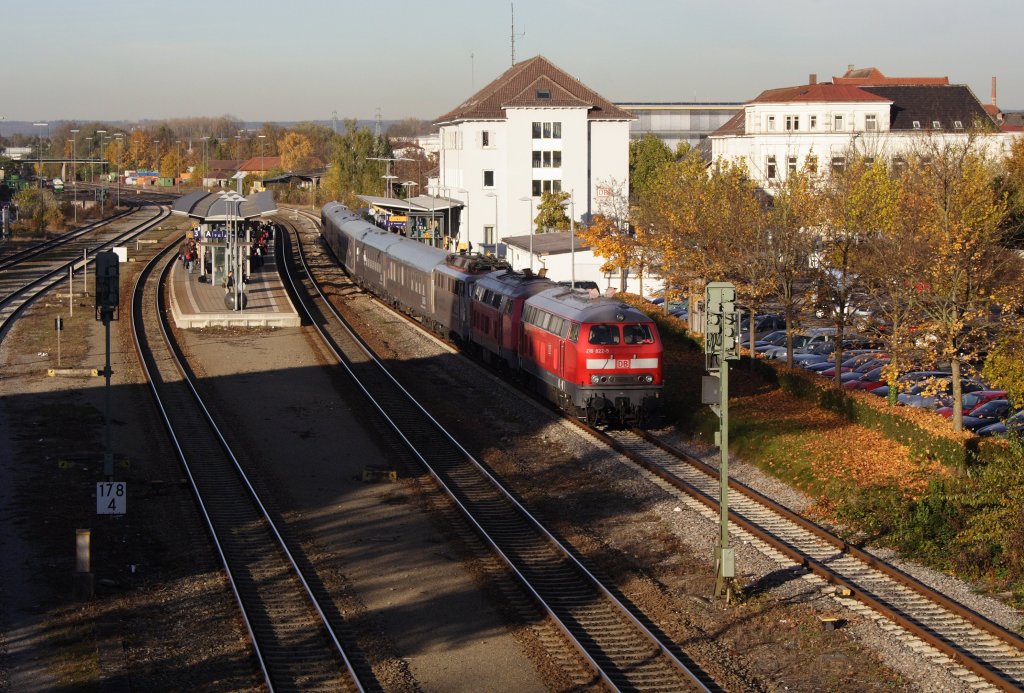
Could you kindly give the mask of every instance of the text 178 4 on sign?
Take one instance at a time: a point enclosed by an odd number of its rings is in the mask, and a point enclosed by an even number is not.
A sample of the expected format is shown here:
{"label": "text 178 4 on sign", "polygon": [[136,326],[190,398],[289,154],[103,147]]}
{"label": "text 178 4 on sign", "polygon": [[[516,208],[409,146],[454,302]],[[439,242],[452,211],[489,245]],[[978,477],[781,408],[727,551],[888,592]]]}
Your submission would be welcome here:
{"label": "text 178 4 on sign", "polygon": [[125,482],[96,482],[96,492],[97,514],[110,514],[121,515],[126,514],[127,487]]}

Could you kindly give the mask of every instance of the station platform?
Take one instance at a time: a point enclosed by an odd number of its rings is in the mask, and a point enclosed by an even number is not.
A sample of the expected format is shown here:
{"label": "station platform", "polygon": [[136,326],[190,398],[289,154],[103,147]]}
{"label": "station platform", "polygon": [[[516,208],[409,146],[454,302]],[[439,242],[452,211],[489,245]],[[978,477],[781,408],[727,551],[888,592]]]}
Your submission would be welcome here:
{"label": "station platform", "polygon": [[220,284],[212,284],[201,281],[198,266],[190,274],[179,259],[175,261],[171,274],[170,306],[172,317],[177,327],[185,329],[219,326],[229,327],[300,327],[301,320],[286,291],[277,269],[272,244],[261,267],[253,267],[245,288],[247,302],[242,310],[231,310],[225,303],[225,289]]}

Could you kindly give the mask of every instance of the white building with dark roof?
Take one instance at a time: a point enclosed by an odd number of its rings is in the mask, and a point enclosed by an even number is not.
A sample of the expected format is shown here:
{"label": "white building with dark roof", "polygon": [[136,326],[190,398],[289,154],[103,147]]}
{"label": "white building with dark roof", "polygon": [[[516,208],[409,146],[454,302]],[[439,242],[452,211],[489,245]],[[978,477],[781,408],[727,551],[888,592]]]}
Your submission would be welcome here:
{"label": "white building with dark roof", "polygon": [[576,221],[601,210],[599,195],[607,194],[610,180],[628,189],[629,124],[635,118],[539,55],[515,65],[434,123],[440,126],[439,172],[429,185],[431,193],[465,202],[459,241],[472,243],[475,249],[492,249],[502,237],[527,234],[531,226],[531,200],[534,217],[543,192],[572,191],[572,212]]}
{"label": "white building with dark roof", "polygon": [[1006,139],[968,86],[948,84],[948,78],[893,78],[885,76],[875,69],[855,70],[851,69],[845,76],[819,83],[813,74],[806,85],[765,90],[710,137],[712,159],[743,160],[754,178],[767,188],[783,180],[789,172],[801,169],[824,172],[841,169],[851,152],[897,162],[919,148],[926,139],[965,141],[971,132],[982,132],[986,145],[999,152]]}

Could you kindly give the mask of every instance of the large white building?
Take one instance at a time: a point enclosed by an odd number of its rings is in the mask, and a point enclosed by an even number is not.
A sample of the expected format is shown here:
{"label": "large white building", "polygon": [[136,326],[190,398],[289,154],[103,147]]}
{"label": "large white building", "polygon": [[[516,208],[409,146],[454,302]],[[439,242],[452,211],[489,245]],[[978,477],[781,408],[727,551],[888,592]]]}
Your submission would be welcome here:
{"label": "large white building", "polygon": [[475,250],[491,250],[503,237],[528,234],[543,192],[572,192],[571,214],[577,222],[601,210],[601,200],[616,187],[628,191],[629,124],[635,117],[621,109],[539,55],[515,65],[453,110],[434,121],[440,128],[439,176],[429,182],[430,193],[464,201],[459,241],[472,243]]}
{"label": "large white building", "polygon": [[804,169],[823,173],[843,168],[851,153],[896,162],[918,150],[924,141],[965,141],[969,132],[987,131],[986,143],[995,148],[1003,147],[1004,135],[968,86],[949,84],[948,78],[889,78],[872,68],[867,70],[851,70],[843,77],[835,77],[832,82],[820,82],[812,75],[807,85],[765,90],[710,137],[712,159],[743,160],[754,178],[767,188],[785,179],[789,172]]}

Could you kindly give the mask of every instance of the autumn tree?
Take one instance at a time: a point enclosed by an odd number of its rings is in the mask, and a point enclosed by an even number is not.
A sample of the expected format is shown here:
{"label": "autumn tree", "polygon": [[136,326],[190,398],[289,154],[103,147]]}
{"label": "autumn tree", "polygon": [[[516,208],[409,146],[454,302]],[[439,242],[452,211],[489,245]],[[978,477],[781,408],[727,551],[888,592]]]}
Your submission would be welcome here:
{"label": "autumn tree", "polygon": [[312,144],[308,137],[294,132],[287,132],[277,144],[278,148],[281,153],[282,167],[287,171],[300,171],[308,168],[312,155]]}
{"label": "autumn tree", "polygon": [[708,176],[706,162],[695,152],[680,161],[668,163],[657,168],[648,188],[643,189],[633,214],[634,227],[644,229],[646,245],[657,261],[655,269],[666,283],[665,301],[681,296],[692,297],[700,293],[708,279],[719,274],[714,253],[708,252],[712,225],[708,211]]}
{"label": "autumn tree", "polygon": [[567,231],[570,227],[570,220],[565,208],[565,204],[570,198],[570,194],[565,191],[555,193],[545,192],[541,194],[541,200],[537,207],[535,221],[538,233],[545,233],[555,231]]}
{"label": "autumn tree", "polygon": [[357,194],[383,195],[384,190],[383,169],[382,162],[372,159],[390,156],[391,150],[386,138],[376,136],[366,127],[358,127],[355,119],[345,120],[345,132],[335,138],[330,160],[331,164],[323,180],[323,192],[330,198],[336,199],[354,209],[359,206]]}
{"label": "autumn tree", "polygon": [[[708,203],[709,227],[711,232],[708,247],[718,255],[717,264],[723,269],[718,278],[735,283],[739,297],[747,304],[751,326],[759,308],[776,291],[768,263],[768,244],[770,239],[767,227],[768,216],[765,207],[768,201],[748,175],[745,164],[720,161],[713,168],[708,181]],[[749,349],[754,353],[755,330],[750,328]]]}
{"label": "autumn tree", "polygon": [[52,191],[47,189],[27,188],[15,194],[15,203],[18,209],[19,225],[34,233],[41,233],[47,230],[58,230],[64,227],[64,218]]}
{"label": "autumn tree", "polygon": [[621,279],[620,290],[625,290],[627,273],[634,272],[638,277],[640,295],[643,295],[643,277],[650,264],[651,256],[644,242],[644,234],[630,225],[630,211],[625,185],[611,178],[598,184],[608,192],[597,200],[598,213],[592,217],[590,225],[586,227],[577,227],[577,234],[593,251],[595,255],[605,259],[600,271],[607,273],[618,273]]}
{"label": "autumn tree", "polygon": [[772,283],[774,297],[781,305],[786,321],[787,343],[787,365],[792,368],[793,342],[794,331],[807,299],[807,293],[804,289],[811,274],[810,261],[815,245],[815,238],[810,228],[816,221],[815,189],[818,174],[806,168],[788,174],[785,179],[773,187],[767,217],[764,244],[764,265],[767,277]]}
{"label": "autumn tree", "polygon": [[[854,296],[863,293],[860,271],[867,248],[874,238],[888,234],[894,224],[898,208],[899,188],[882,162],[858,155],[846,156],[847,164],[842,170],[836,170],[816,188],[817,210],[815,229],[820,246],[816,259],[819,273],[817,294],[818,306],[836,329],[834,358],[837,364],[842,361],[843,340],[852,322]],[[841,386],[841,369],[835,368],[834,384]]]}
{"label": "autumn tree", "polygon": [[918,208],[920,242],[923,255],[914,300],[921,317],[921,333],[933,337],[938,358],[950,365],[952,373],[953,430],[962,429],[961,379],[965,364],[976,359],[980,345],[988,343],[998,326],[998,313],[1001,308],[1016,308],[1011,290],[1019,279],[1020,259],[1001,245],[1002,225],[1007,213],[1006,199],[993,191],[994,168],[981,151],[976,139],[970,138],[962,143],[943,141],[928,142],[911,162],[910,174],[904,179],[908,189],[905,201]]}
{"label": "autumn tree", "polygon": [[630,199],[634,201],[648,197],[648,192],[658,170],[662,166],[673,162],[675,158],[670,148],[661,140],[653,134],[647,133],[641,139],[631,140],[629,144],[629,163]]}

